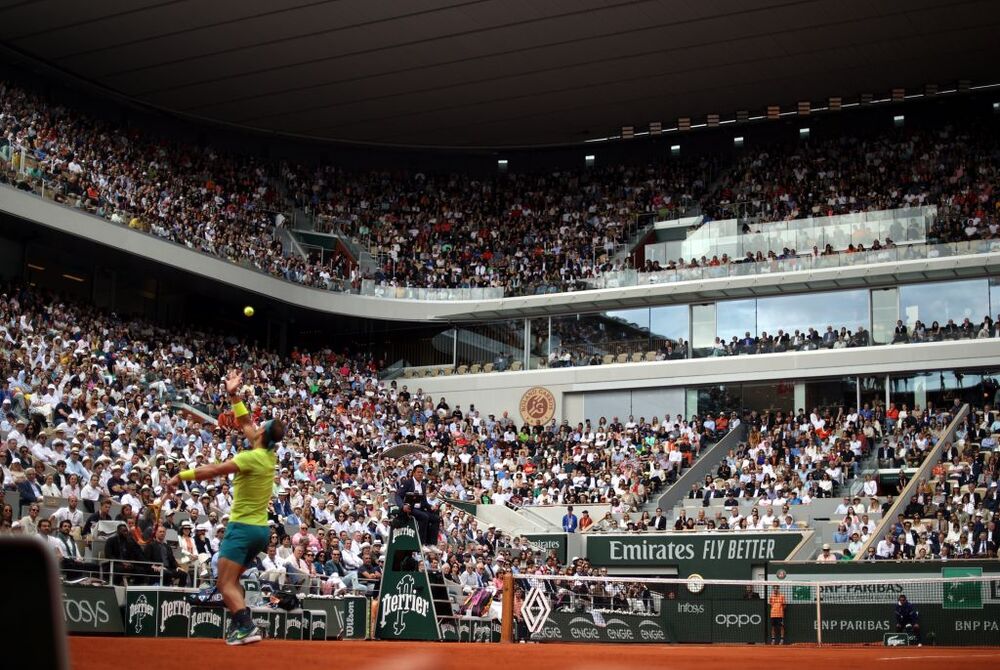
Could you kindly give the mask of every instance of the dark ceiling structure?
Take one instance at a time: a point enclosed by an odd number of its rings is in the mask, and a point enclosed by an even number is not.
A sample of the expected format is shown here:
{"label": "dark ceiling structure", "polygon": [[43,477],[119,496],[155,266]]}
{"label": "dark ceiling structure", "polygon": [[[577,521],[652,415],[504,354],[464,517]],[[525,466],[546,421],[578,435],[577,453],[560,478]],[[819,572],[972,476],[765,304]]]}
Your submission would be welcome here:
{"label": "dark ceiling structure", "polygon": [[961,79],[977,84],[996,82],[1000,2],[993,0],[263,0],[0,0],[0,43],[15,51],[133,100],[184,115],[269,132],[324,139],[405,146],[502,147],[571,144],[619,132],[622,126],[675,125],[679,116],[698,122],[713,113],[731,119],[739,109],[758,113],[771,104],[792,111],[800,100],[823,105],[831,95],[851,100],[866,92],[886,98],[893,87],[922,92],[926,83],[948,88]]}

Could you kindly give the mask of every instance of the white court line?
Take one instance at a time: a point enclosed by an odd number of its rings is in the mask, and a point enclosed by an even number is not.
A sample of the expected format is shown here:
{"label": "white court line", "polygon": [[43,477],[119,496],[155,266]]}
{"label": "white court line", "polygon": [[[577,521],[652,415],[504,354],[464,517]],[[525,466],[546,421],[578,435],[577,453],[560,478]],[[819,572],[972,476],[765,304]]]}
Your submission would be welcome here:
{"label": "white court line", "polygon": [[998,654],[983,654],[975,655],[961,654],[933,655],[915,654],[913,655],[902,656],[880,657],[876,659],[881,661],[888,660],[906,660],[929,659],[967,658],[997,658]]}

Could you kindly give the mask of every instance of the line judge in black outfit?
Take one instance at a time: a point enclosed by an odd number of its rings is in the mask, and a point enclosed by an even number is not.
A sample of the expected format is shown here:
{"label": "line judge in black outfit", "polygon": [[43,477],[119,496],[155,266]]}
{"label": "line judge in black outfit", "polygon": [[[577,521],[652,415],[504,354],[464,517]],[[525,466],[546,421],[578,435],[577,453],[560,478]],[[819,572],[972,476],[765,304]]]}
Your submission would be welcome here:
{"label": "line judge in black outfit", "polygon": [[422,543],[426,545],[436,545],[440,522],[440,518],[437,510],[429,505],[426,497],[427,485],[424,481],[425,469],[422,464],[415,464],[411,471],[411,476],[406,478],[396,491],[395,503],[406,513],[414,517],[417,521],[420,532]]}

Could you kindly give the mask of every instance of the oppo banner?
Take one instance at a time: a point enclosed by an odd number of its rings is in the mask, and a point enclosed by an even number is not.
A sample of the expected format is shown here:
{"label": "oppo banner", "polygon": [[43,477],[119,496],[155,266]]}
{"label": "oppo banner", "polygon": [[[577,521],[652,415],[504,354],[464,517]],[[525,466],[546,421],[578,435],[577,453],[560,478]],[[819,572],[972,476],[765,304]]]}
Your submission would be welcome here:
{"label": "oppo banner", "polygon": [[122,634],[124,631],[121,608],[118,602],[114,587],[106,586],[95,587],[89,586],[63,585],[62,592],[62,603],[67,633]]}
{"label": "oppo banner", "polygon": [[760,600],[723,599],[671,600],[661,600],[661,611],[656,614],[641,614],[618,612],[567,612],[552,612],[540,631],[530,636],[532,641],[569,641],[631,643],[663,643],[684,642],[707,643],[760,643],[766,640],[767,615],[766,603]]}
{"label": "oppo banner", "polygon": [[679,600],[665,600],[661,602],[663,618],[672,638],[679,642],[713,643],[720,642],[736,642],[753,643],[765,641],[768,626],[766,603],[761,600],[726,599],[722,600],[697,599]]}

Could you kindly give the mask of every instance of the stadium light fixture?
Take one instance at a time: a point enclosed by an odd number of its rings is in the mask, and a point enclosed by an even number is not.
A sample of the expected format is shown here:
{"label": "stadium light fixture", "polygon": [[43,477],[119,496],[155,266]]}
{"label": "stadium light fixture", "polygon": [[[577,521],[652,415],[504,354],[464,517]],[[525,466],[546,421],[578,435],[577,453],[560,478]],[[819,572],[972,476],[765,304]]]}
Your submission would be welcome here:
{"label": "stadium light fixture", "polygon": [[993,101],[992,106],[994,113],[1000,113],[1000,102],[994,102]]}
{"label": "stadium light fixture", "polygon": [[62,273],[62,277],[66,279],[80,283],[82,283],[86,280],[82,277],[66,273]]}
{"label": "stadium light fixture", "polygon": [[595,163],[595,155],[591,154],[585,155],[585,163],[586,167],[594,167]]}
{"label": "stadium light fixture", "polygon": [[681,152],[681,147],[679,144],[675,144],[670,146],[671,155],[675,156],[679,156]]}
{"label": "stadium light fixture", "polygon": [[896,127],[903,127],[905,120],[905,115],[900,114],[898,115],[894,115],[893,122]]}
{"label": "stadium light fixture", "polygon": [[506,172],[508,168],[508,164],[509,164],[507,159],[498,159],[497,163],[498,171],[501,172]]}
{"label": "stadium light fixture", "polygon": [[744,136],[737,136],[735,137],[734,138],[734,146],[738,148],[740,148],[744,146]]}
{"label": "stadium light fixture", "polygon": [[810,134],[810,127],[803,127],[799,129],[799,135],[800,139],[805,139],[809,138]]}
{"label": "stadium light fixture", "polygon": [[39,271],[44,271],[46,267],[35,264],[29,263],[27,265],[28,268]]}

